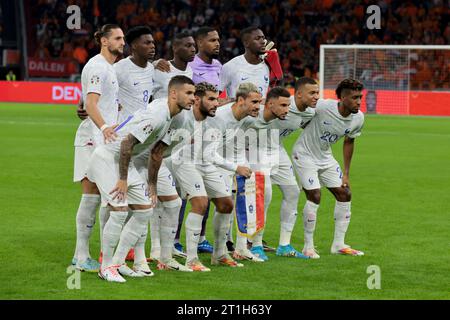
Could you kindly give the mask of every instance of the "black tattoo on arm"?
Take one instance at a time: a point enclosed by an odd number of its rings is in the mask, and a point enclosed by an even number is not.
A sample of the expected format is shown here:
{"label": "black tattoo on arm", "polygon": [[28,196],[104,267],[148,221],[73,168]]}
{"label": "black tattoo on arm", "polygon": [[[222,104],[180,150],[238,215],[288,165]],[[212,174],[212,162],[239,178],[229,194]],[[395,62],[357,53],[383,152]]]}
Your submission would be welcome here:
{"label": "black tattoo on arm", "polygon": [[140,142],[133,136],[134,135],[129,134],[128,135],[121,143],[120,149],[119,168],[119,175],[121,180],[127,180],[128,170],[132,152],[134,146]]}

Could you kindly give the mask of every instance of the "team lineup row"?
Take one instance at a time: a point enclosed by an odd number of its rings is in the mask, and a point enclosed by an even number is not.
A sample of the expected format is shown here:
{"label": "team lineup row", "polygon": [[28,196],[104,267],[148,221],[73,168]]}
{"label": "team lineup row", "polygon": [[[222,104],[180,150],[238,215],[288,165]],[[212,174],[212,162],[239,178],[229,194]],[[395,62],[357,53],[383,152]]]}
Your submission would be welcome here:
{"label": "team lineup row", "polygon": [[[87,117],[79,126],[75,140],[74,182],[81,181],[83,193],[77,215],[77,243],[73,262],[79,270],[97,272],[103,280],[125,282],[124,276],[139,277],[154,275],[147,263],[145,245],[150,224],[151,249],[150,258],[157,261],[159,270],[210,271],[198,258],[198,252],[205,240],[204,227],[211,200],[216,208],[213,216],[214,244],[211,248],[211,264],[242,268],[241,260],[263,262],[268,260],[263,247],[263,229],[254,235],[248,249],[247,236],[236,233],[235,249],[228,246],[232,238],[234,176],[238,175],[251,179],[256,171],[264,175],[264,216],[271,202],[272,184],[278,185],[283,195],[280,216],[280,238],[277,255],[304,259],[319,258],[313,240],[321,186],[327,187],[335,197],[335,232],[331,253],[359,256],[364,254],[343,243],[349,225],[351,200],[349,174],[355,138],[360,135],[364,120],[360,107],[363,85],[356,80],[344,79],[335,90],[339,101],[319,99],[319,87],[314,79],[303,77],[297,81],[293,96],[283,87],[270,86],[273,68],[267,58],[267,42],[261,30],[253,27],[240,31],[246,52],[223,65],[215,59],[220,51],[218,31],[207,27],[199,29],[194,38],[186,33],[177,35],[172,44],[174,60],[152,62],[155,48],[150,28],[142,27],[131,28],[125,37],[119,26],[105,24],[95,37],[102,50],[86,64],[82,72],[82,101]],[[295,250],[290,243],[297,216],[297,207],[300,193],[295,172],[307,198],[303,211],[304,245],[302,252]],[[101,264],[90,257],[89,242],[99,204],[101,251]],[[186,252],[174,248],[183,219],[186,199],[192,208],[185,219]],[[333,157],[330,146],[344,136],[344,171]],[[304,129],[295,144],[290,157],[280,141],[298,129]],[[132,55],[115,63],[116,59],[123,51],[126,39]],[[130,269],[124,261],[134,248],[134,266]],[[182,265],[173,255],[187,259]],[[219,97],[220,92],[226,92],[226,98]]]}

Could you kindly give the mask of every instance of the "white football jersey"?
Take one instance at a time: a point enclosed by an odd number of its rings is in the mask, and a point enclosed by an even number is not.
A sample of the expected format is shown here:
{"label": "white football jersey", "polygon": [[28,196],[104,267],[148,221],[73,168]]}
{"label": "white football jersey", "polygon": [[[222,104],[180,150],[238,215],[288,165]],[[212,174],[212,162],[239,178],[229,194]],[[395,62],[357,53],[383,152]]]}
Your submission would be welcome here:
{"label": "white football jersey", "polygon": [[132,134],[140,143],[134,146],[132,156],[136,156],[145,152],[146,152],[157,142],[162,139],[170,127],[172,120],[169,109],[167,99],[156,99],[146,109],[142,109],[136,112],[134,115],[130,116],[115,129],[118,136],[115,142],[104,145],[105,149],[112,152],[119,158],[121,142],[128,134]]}
{"label": "white football jersey", "polygon": [[219,90],[222,91],[226,90],[227,97],[235,98],[237,90],[240,84],[248,82],[252,83],[258,87],[262,96],[265,97],[269,87],[269,80],[270,72],[267,64],[263,61],[256,65],[248,63],[243,54],[234,58],[223,65],[220,75],[220,79]]}
{"label": "white football jersey", "polygon": [[[182,113],[183,121],[178,121],[184,125],[178,125],[176,129],[166,135],[163,141],[171,147],[171,151],[172,162],[183,163],[190,163],[201,167],[203,172],[211,171],[215,171],[216,166],[220,167],[226,170],[235,171],[236,165],[222,157],[217,151],[218,146],[221,145],[222,134],[222,130],[216,126],[213,122],[208,121],[209,117],[202,121],[196,120],[194,113],[194,107],[190,110]],[[181,114],[174,118],[174,119],[180,116]]]}
{"label": "white football jersey", "polygon": [[347,136],[354,139],[360,135],[364,122],[364,114],[360,111],[355,114],[351,114],[347,117],[343,117],[338,110],[338,101],[330,99],[319,99],[315,109],[315,114],[311,121],[306,127],[296,142],[293,149],[293,156],[310,161],[319,166],[325,166],[335,161],[332,154],[331,145],[335,143],[342,137]]}
{"label": "white football jersey", "polygon": [[[118,93],[119,89],[118,82],[114,68],[100,53],[90,59],[84,67],[82,71],[81,77],[82,93],[83,101],[86,102],[87,93],[96,93],[100,95],[97,106],[106,124],[111,125],[117,124],[118,120]],[[82,145],[84,141],[80,140],[92,139],[96,140],[96,143],[103,141],[103,136],[99,128],[89,119],[86,123],[82,122],[80,126],[84,131],[79,135],[79,142],[76,137],[75,145]]]}
{"label": "white football jersey", "polygon": [[145,109],[153,92],[153,86],[154,68],[152,64],[148,62],[145,68],[140,67],[131,61],[130,56],[114,64],[119,85],[119,102],[121,106],[121,110],[119,112],[119,122],[124,121],[129,116],[141,109]]}
{"label": "white football jersey", "polygon": [[186,70],[180,70],[176,68],[169,62],[171,71],[169,72],[163,72],[159,70],[155,69],[154,78],[153,99],[166,98],[168,95],[168,85],[172,77],[178,75],[182,75],[186,76],[192,80],[193,75],[193,71],[189,65],[187,66]]}

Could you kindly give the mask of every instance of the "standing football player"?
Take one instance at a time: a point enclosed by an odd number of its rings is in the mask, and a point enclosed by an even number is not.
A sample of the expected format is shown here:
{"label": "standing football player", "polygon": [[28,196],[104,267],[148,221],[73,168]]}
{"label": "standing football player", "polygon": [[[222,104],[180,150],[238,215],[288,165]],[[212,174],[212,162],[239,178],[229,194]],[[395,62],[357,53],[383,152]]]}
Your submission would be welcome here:
{"label": "standing football player", "polygon": [[[170,80],[168,87],[169,95],[167,99],[158,99],[152,102],[147,109],[143,109],[135,113],[132,119],[121,124],[116,131],[120,138],[116,142],[99,146],[93,153],[88,168],[88,177],[96,182],[104,201],[111,207],[110,216],[104,228],[102,244],[103,260],[99,275],[102,279],[115,282],[126,282],[120,274],[134,277],[139,275],[125,265],[125,259],[128,252],[142,237],[146,232],[152,211],[157,201],[157,180],[160,162],[156,161],[151,153],[148,165],[148,184],[139,174],[132,159],[147,150],[153,150],[153,146],[166,134],[170,127],[173,117],[183,110],[189,110],[194,102],[194,94],[195,88],[191,79],[184,76],[176,76]],[[129,208],[132,208],[132,218],[125,224]]]}
{"label": "standing football player", "polygon": [[[334,238],[331,248],[331,253],[356,256],[362,256],[363,252],[352,248],[344,242],[346,233],[350,222],[351,212],[351,195],[349,179],[350,168],[354,147],[355,138],[360,136],[364,121],[364,115],[360,110],[363,86],[359,81],[352,79],[345,79],[339,83],[336,89],[336,94],[339,100],[328,99],[318,101],[315,110],[315,115],[300,136],[293,147],[292,160],[306,195],[307,200],[303,210],[304,219],[304,234],[305,242],[303,252],[308,255],[319,256],[315,253],[313,236],[316,224],[318,210],[321,198],[321,186],[325,186],[334,196],[336,200],[334,212],[335,227]],[[332,155],[331,145],[335,143],[344,136],[343,150],[344,170],[342,170],[339,164]]]}
{"label": "standing football player", "polygon": [[76,265],[77,269],[84,271],[95,272],[99,270],[100,264],[89,256],[89,241],[95,221],[96,210],[100,202],[99,192],[95,184],[87,178],[87,167],[92,154],[96,146],[100,143],[113,141],[116,136],[113,127],[118,121],[118,82],[113,64],[119,55],[123,53],[125,43],[123,33],[119,26],[111,24],[107,24],[94,34],[96,42],[101,48],[100,53],[89,60],[83,69],[81,77],[82,87],[82,95],[88,117],[80,125],[77,131],[75,139],[74,182],[81,181],[82,195],[76,218],[77,232],[77,241],[75,253],[72,263]]}

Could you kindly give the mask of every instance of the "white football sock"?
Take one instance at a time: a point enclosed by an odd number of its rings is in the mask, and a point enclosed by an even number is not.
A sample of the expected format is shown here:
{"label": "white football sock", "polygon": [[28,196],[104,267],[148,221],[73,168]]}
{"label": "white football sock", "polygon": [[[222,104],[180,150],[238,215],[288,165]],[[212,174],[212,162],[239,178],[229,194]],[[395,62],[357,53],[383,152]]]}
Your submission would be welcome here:
{"label": "white football sock", "polygon": [[75,256],[80,264],[85,261],[90,257],[89,246],[89,241],[95,221],[97,208],[100,203],[100,196],[95,194],[82,194],[79,206],[76,217],[76,233],[77,237],[76,242]]}
{"label": "white football sock", "polygon": [[179,213],[181,206],[181,199],[177,197],[177,199],[165,202],[161,202],[164,211],[161,216],[160,235],[161,243],[160,260],[164,263],[171,259],[175,236],[177,231],[178,225],[178,221]]}
{"label": "white football sock", "polygon": [[121,234],[123,226],[128,215],[128,211],[110,211],[110,217],[107,222],[105,226],[103,231],[102,248],[102,255],[103,253],[102,262],[102,269],[105,269],[113,264],[113,259],[114,251],[119,241]]}
{"label": "white football sock", "polygon": [[109,218],[110,214],[110,207],[106,206],[101,206],[99,210],[100,237],[100,247],[102,247],[103,231],[106,224]]}
{"label": "white football sock", "polygon": [[263,246],[262,242],[264,231],[264,229],[263,229],[255,235],[254,236],[252,239],[252,247],[256,247]]}
{"label": "white football sock", "polygon": [[[233,231],[235,215],[233,212],[230,215],[229,225],[227,235],[227,241],[235,242],[233,240]],[[215,214],[217,213],[216,211]]]}
{"label": "white football sock", "polygon": [[291,242],[291,236],[296,222],[297,216],[297,208],[300,191],[297,185],[279,185],[282,192],[283,196],[280,213],[280,234],[279,245],[282,246],[289,245]]}
{"label": "white football sock", "polygon": [[316,224],[317,216],[317,212],[319,205],[307,200],[304,207],[303,212],[304,234],[304,245],[306,249],[314,249],[314,242],[313,238]]}
{"label": "white football sock", "polygon": [[247,248],[247,237],[240,235],[238,231],[237,233],[236,236],[236,242],[235,249],[238,250],[246,250]]}
{"label": "white football sock", "polygon": [[213,219],[214,231],[214,244],[213,255],[216,257],[221,257],[226,253],[226,249],[227,233],[229,226],[232,213],[223,213],[215,212]]}
{"label": "white football sock", "polygon": [[152,211],[152,209],[145,209],[141,210],[132,210],[132,216],[129,220],[125,225],[120,236],[120,240],[116,250],[114,254],[113,261],[113,265],[120,265],[124,264],[127,255],[130,249],[134,247],[138,241],[146,232]]}
{"label": "white football sock", "polygon": [[[141,236],[134,247],[134,264],[145,263],[147,262],[145,252],[145,246],[148,234],[149,226],[148,222],[147,224],[147,228],[143,228],[143,232]],[[149,220],[151,220],[153,215],[155,214],[154,210],[151,210],[150,216]]]}
{"label": "white football sock", "polygon": [[201,228],[203,217],[202,215],[194,212],[189,212],[185,222],[186,236],[186,248],[187,260],[185,261],[190,261],[198,257],[197,253],[200,234],[201,232]]}
{"label": "white football sock", "polygon": [[351,202],[342,202],[336,201],[334,213],[335,227],[334,239],[333,243],[333,247],[340,249],[344,248],[345,244],[345,235],[349,225],[351,216]]}
{"label": "white football sock", "polygon": [[151,243],[151,247],[150,256],[153,257],[158,258],[160,255],[161,248],[160,233],[161,215],[162,216],[164,209],[160,201],[158,201],[156,207],[152,210],[154,211],[150,218],[150,229]]}

